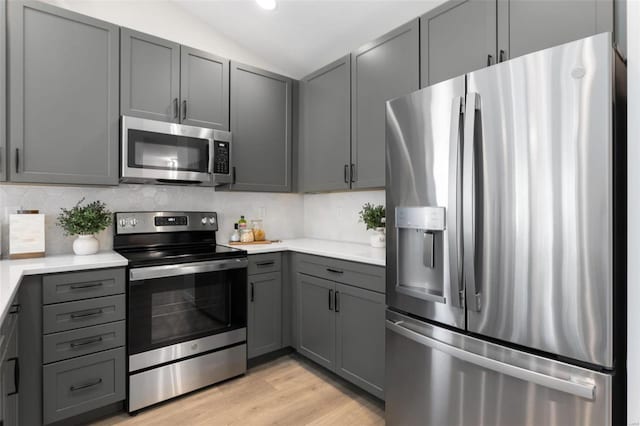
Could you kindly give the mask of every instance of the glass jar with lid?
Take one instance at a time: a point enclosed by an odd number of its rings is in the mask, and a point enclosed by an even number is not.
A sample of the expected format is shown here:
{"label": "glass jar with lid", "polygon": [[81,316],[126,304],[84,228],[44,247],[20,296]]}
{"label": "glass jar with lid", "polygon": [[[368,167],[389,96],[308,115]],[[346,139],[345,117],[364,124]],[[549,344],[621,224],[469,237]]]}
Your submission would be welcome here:
{"label": "glass jar with lid", "polygon": [[263,226],[263,221],[260,219],[255,219],[251,221],[251,227],[253,231],[254,239],[256,241],[264,241],[265,239],[265,232]]}
{"label": "glass jar with lid", "polygon": [[254,237],[252,229],[241,229],[240,232],[240,241],[243,243],[250,243],[254,241]]}

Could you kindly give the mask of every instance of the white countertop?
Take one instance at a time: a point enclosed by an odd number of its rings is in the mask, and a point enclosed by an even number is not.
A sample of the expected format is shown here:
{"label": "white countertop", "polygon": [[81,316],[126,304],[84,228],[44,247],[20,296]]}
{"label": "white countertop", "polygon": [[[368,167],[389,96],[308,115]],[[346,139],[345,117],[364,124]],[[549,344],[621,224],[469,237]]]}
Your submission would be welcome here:
{"label": "white countertop", "polygon": [[16,294],[21,280],[23,276],[61,272],[126,266],[128,262],[127,259],[112,251],[106,251],[93,255],[77,256],[72,254],[41,257],[42,258],[14,260],[0,260],[0,323],[3,321]]}
{"label": "white countertop", "polygon": [[[235,245],[231,247],[244,249],[250,254],[255,254],[285,251],[291,251],[351,261],[364,263],[381,266],[385,266],[386,257],[386,252],[384,248],[374,248],[366,244],[355,243],[326,240],[304,238],[287,240],[277,243],[267,244]],[[229,244],[222,243],[224,246]]]}

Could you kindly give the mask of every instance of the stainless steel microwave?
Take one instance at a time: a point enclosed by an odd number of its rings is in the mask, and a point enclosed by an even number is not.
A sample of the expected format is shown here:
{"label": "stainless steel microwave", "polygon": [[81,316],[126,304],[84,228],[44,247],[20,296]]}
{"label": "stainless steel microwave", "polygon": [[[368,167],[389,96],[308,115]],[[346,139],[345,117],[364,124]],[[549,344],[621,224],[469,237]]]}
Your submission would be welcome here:
{"label": "stainless steel microwave", "polygon": [[183,184],[213,186],[232,183],[232,136],[230,132],[126,116],[121,117],[121,182],[138,183]]}

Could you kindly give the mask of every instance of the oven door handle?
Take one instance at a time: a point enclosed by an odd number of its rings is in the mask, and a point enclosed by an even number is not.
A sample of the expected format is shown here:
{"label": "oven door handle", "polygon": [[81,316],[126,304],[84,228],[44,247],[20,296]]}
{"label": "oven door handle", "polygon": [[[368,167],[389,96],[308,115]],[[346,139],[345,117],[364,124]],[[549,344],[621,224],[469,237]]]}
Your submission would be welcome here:
{"label": "oven door handle", "polygon": [[165,265],[136,268],[131,268],[129,272],[129,281],[132,282],[158,278],[186,275],[246,268],[248,265],[248,260],[245,258],[236,258],[230,259],[212,261]]}

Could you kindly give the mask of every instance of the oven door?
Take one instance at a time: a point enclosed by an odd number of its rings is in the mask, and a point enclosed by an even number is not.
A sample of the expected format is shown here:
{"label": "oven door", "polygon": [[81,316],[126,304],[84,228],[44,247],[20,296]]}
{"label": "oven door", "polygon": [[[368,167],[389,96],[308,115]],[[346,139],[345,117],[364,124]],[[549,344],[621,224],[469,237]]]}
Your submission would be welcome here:
{"label": "oven door", "polygon": [[212,179],[214,130],[210,129],[144,119],[122,116],[121,152],[121,177],[123,182],[146,183],[172,183],[211,184]]}
{"label": "oven door", "polygon": [[223,260],[134,268],[129,270],[128,301],[128,353],[131,355],[231,331],[246,328],[247,315],[246,300],[247,272],[247,258],[236,258]]}

